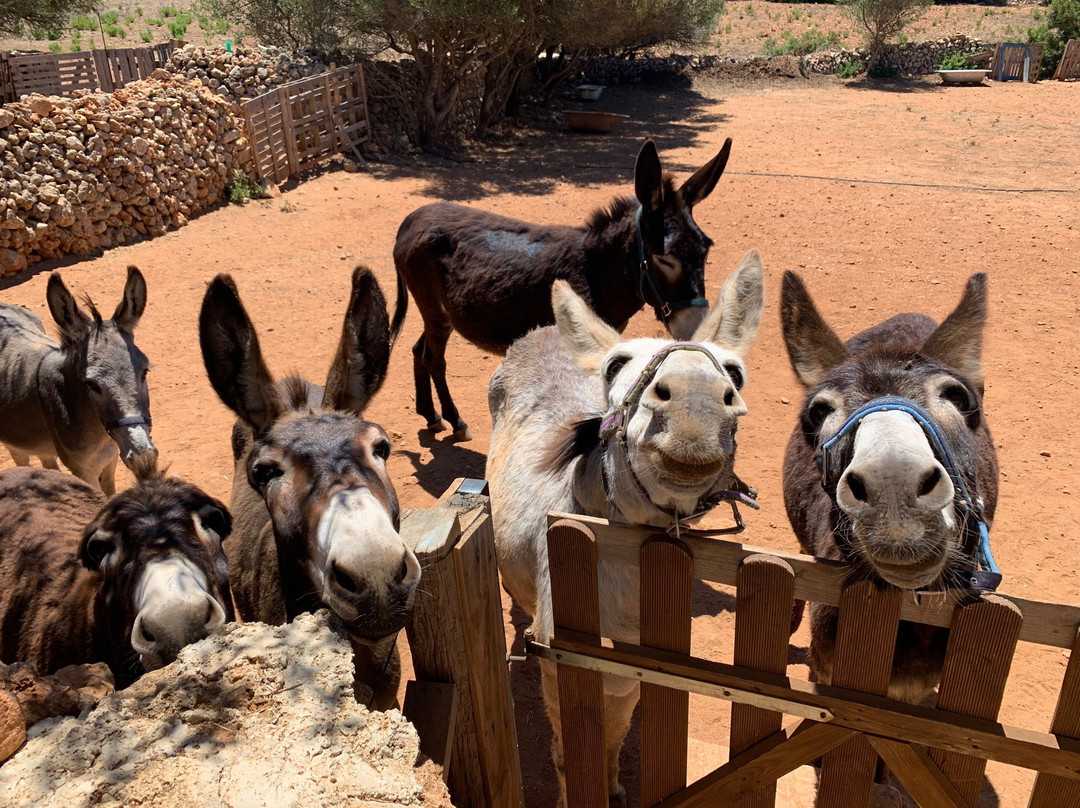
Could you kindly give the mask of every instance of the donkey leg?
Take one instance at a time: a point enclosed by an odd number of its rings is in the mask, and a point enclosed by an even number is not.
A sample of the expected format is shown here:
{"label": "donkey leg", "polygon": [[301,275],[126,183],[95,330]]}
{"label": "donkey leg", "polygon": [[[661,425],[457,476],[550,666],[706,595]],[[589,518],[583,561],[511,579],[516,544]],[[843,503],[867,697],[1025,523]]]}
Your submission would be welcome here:
{"label": "donkey leg", "polygon": [[430,351],[427,355],[427,366],[442,407],[444,419],[451,424],[456,439],[462,441],[472,440],[472,436],[467,425],[461,417],[452,399],[446,379],[446,365],[445,354],[448,340],[452,329],[447,325],[445,329],[433,334],[429,342]]}
{"label": "donkey leg", "polygon": [[442,418],[435,410],[432,395],[430,375],[427,366],[427,336],[425,331],[413,346],[413,366],[417,413],[426,420],[427,428],[435,433],[441,431],[445,428],[442,422]]}
{"label": "donkey leg", "polygon": [[24,452],[12,446],[7,446],[8,452],[17,466],[29,466],[31,457],[29,453]]}
{"label": "donkey leg", "polygon": [[43,468],[54,470],[59,470],[59,464],[56,456],[40,456],[39,458],[42,464]]}
{"label": "donkey leg", "polygon": [[[619,680],[612,677],[605,677],[605,738],[606,760],[609,790],[609,808],[626,808],[626,790],[619,782],[619,757],[624,740],[629,728],[633,712],[639,698],[639,688],[635,682],[629,691],[625,690],[626,680]],[[606,691],[609,684],[615,685],[621,692],[612,693]]]}
{"label": "donkey leg", "polygon": [[111,497],[115,492],[115,472],[118,460],[118,455],[114,455],[110,461],[101,471],[98,477],[98,484],[101,489],[106,495]]}

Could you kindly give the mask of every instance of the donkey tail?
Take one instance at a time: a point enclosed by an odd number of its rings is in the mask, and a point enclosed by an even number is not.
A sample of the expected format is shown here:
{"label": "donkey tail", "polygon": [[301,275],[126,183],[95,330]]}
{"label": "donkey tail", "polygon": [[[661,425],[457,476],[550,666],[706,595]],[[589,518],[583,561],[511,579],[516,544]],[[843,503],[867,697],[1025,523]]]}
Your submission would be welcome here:
{"label": "donkey tail", "polygon": [[402,275],[399,270],[397,273],[397,294],[395,308],[389,332],[389,340],[391,351],[399,335],[406,316],[408,305],[408,290]]}

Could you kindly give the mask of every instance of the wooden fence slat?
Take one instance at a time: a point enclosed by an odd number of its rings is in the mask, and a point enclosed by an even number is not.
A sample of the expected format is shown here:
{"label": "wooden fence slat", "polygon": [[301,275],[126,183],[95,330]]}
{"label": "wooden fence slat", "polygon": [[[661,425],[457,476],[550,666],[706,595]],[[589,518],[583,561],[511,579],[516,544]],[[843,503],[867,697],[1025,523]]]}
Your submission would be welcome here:
{"label": "wooden fence slat", "polygon": [[876,736],[867,736],[871,744],[921,808],[967,808],[962,796],[944,774],[922,746],[899,742]]}
{"label": "wooden fence slat", "polygon": [[[902,591],[894,587],[880,589],[871,581],[858,581],[846,587],[841,595],[834,663],[831,682],[834,686],[879,695],[887,694],[892,669],[902,596]],[[843,808],[869,805],[877,766],[878,756],[865,737],[857,736],[822,758],[817,804],[818,808]]]}
{"label": "wooden fence slat", "polygon": [[751,792],[760,790],[760,783],[772,782],[852,738],[852,731],[829,724],[803,720],[792,732],[781,731],[773,734],[731,759],[718,769],[660,803],[659,808],[711,808],[730,805]]}
{"label": "wooden fence slat", "polygon": [[[1054,734],[1080,738],[1080,632],[1078,634],[1070,655],[1053,720],[1051,730]],[[1054,808],[1061,805],[1080,805],[1080,782],[1043,774],[1038,774],[1031,797],[1030,808]],[[1079,45],[1080,40],[1071,40]]]}
{"label": "wooden fence slat", "polygon": [[[690,654],[691,639],[693,560],[685,546],[681,542],[661,536],[641,545],[640,606],[640,640],[642,645],[685,654]],[[641,685],[641,728],[640,732],[641,806],[651,808],[669,795],[685,787],[687,775],[689,692],[646,683]]]}
{"label": "wooden fence slat", "polygon": [[517,736],[507,662],[500,589],[491,516],[486,513],[462,535],[453,552],[458,584],[459,611],[462,616],[464,645],[469,667],[474,719],[487,808],[522,808],[523,797]]}
{"label": "wooden fence slat", "polygon": [[1056,80],[1064,80],[1080,78],[1080,40],[1076,39],[1070,39],[1067,43],[1061,59],[1055,71],[1053,78]]}
{"label": "wooden fence slat", "polygon": [[[555,737],[561,736],[566,794],[566,808],[605,808],[608,804],[608,791],[604,731],[603,677],[598,672],[558,665],[560,724]],[[600,623],[597,560],[594,535],[577,521],[557,521],[548,528],[548,551],[555,638],[562,628],[599,637]]]}
{"label": "wooden fence slat", "polygon": [[[786,562],[768,555],[749,556],[740,566],[737,577],[734,664],[760,671],[782,674],[786,671],[791,617],[794,599],[794,572]],[[782,728],[783,714],[751,705],[732,703],[729,753],[734,757]],[[739,805],[743,808],[770,808],[775,805],[777,784],[773,783],[744,797]]]}
{"label": "wooden fence slat", "polygon": [[[1019,610],[1008,601],[995,595],[984,595],[979,601],[964,606],[957,610],[950,637],[938,692],[937,709],[992,720],[997,717],[1023,619]],[[967,805],[975,806],[982,786],[986,763],[984,759],[933,749],[929,754],[957,789]]]}

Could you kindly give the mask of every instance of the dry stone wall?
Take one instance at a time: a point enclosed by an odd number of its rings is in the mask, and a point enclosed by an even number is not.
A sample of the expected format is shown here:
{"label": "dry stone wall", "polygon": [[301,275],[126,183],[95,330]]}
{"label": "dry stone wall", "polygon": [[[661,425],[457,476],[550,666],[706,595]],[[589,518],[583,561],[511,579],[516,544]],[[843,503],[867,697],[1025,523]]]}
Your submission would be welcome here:
{"label": "dry stone wall", "polygon": [[218,202],[247,148],[236,105],[196,83],[159,70],[149,80],[135,83],[113,93],[81,92],[70,98],[31,96],[0,108],[0,275],[12,274],[41,259],[88,254],[144,236],[155,236],[186,223],[189,217]]}
{"label": "dry stone wall", "polygon": [[[989,46],[965,35],[959,34],[954,36],[923,42],[911,42],[887,45],[882,58],[883,64],[893,68],[903,75],[915,76],[933,73],[944,58],[953,53],[964,53],[973,54],[986,50]],[[865,49],[818,52],[805,57],[805,65],[810,72],[821,74],[833,74],[841,64],[853,62],[865,67],[867,56]]]}

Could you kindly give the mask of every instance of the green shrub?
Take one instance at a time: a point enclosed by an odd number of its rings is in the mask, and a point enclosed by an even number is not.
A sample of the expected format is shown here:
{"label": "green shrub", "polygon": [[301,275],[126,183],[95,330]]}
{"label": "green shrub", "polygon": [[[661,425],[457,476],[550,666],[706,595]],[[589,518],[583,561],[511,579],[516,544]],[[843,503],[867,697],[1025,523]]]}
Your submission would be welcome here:
{"label": "green shrub", "polygon": [[130,25],[134,23],[136,19],[135,15],[129,14],[124,16],[124,19],[126,24]]}
{"label": "green shrub", "polygon": [[56,41],[51,41],[48,47],[50,52],[54,53],[62,53],[62,47],[60,43]]}
{"label": "green shrub", "polygon": [[862,67],[858,61],[852,60],[847,60],[837,64],[835,72],[835,75],[843,79],[855,77],[861,71]]}
{"label": "green shrub", "polygon": [[186,33],[187,27],[187,23],[174,19],[170,19],[168,22],[168,27],[173,38],[178,39],[182,39]]}
{"label": "green shrub", "polygon": [[119,14],[115,11],[105,11],[100,13],[101,22],[105,25],[110,25],[117,24],[119,20]]}
{"label": "green shrub", "polygon": [[1051,78],[1064,53],[1065,46],[1069,39],[1080,39],[1080,0],[1051,0],[1045,23],[1028,30],[1028,42],[1041,42],[1045,45],[1040,72],[1040,78]]}
{"label": "green shrub", "polygon": [[832,31],[827,34],[813,27],[797,35],[793,35],[789,32],[784,31],[782,41],[778,43],[772,39],[767,40],[763,48],[764,56],[777,56],[791,54],[798,56],[803,56],[818,51],[836,47],[839,42],[839,36],[836,32]]}
{"label": "green shrub", "polygon": [[72,42],[67,49],[71,53],[79,53],[82,49],[81,44],[76,42]]}
{"label": "green shrub", "polygon": [[106,25],[104,29],[106,34],[110,37],[119,38],[123,38],[126,32],[119,25],[111,24],[110,25]]}
{"label": "green shrub", "polygon": [[164,20],[161,18],[149,18],[145,20],[149,26],[158,27],[164,25]]}
{"label": "green shrub", "polygon": [[961,52],[951,52],[941,59],[937,67],[940,70],[962,70],[969,69],[973,66],[970,59],[969,54]]}
{"label": "green shrub", "polygon": [[248,178],[246,172],[241,169],[236,169],[226,187],[226,196],[231,203],[240,204],[248,199],[261,198],[264,194],[264,190],[259,183]]}
{"label": "green shrub", "polygon": [[97,25],[93,17],[86,15],[75,15],[71,17],[71,27],[77,31],[91,31],[96,30]]}
{"label": "green shrub", "polygon": [[180,13],[176,7],[170,6],[163,6],[160,10],[161,15],[166,18],[175,17]]}
{"label": "green shrub", "polygon": [[30,38],[36,40],[41,40],[45,39],[45,30],[41,28],[31,27],[30,30]]}
{"label": "green shrub", "polygon": [[143,42],[147,43],[151,43],[154,37],[153,33],[149,30],[147,30],[140,33],[140,38]]}

